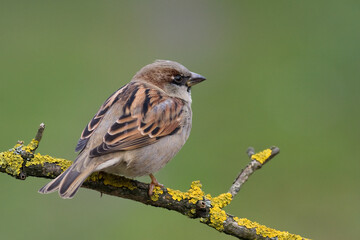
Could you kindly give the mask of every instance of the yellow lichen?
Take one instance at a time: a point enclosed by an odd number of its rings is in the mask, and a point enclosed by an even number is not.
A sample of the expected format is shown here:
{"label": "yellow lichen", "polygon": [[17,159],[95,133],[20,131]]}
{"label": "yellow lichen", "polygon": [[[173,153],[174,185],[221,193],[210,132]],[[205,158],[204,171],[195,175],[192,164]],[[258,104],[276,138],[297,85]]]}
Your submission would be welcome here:
{"label": "yellow lichen", "polygon": [[201,181],[193,181],[191,185],[191,188],[186,192],[182,192],[178,190],[174,190],[169,188],[167,188],[167,191],[172,198],[173,199],[177,201],[186,200],[187,200],[191,203],[196,204],[199,200],[203,200],[204,195],[205,195],[201,188],[202,186],[200,182]]}
{"label": "yellow lichen", "polygon": [[90,181],[95,182],[100,180],[103,179],[103,172],[95,172],[93,173],[88,177],[86,181]]}
{"label": "yellow lichen", "polygon": [[23,142],[21,141],[19,141],[14,147],[13,149],[15,149],[23,146]]}
{"label": "yellow lichen", "polygon": [[211,203],[212,207],[210,209],[210,218],[209,216],[210,223],[209,225],[213,227],[219,231],[222,231],[224,228],[223,223],[226,221],[227,217],[226,212],[221,209],[231,203],[232,197],[233,196],[229,193],[223,193],[216,197],[212,198]]}
{"label": "yellow lichen", "polygon": [[210,218],[209,216],[210,223],[209,225],[213,227],[219,231],[222,231],[224,228],[223,224],[227,217],[226,212],[218,207],[219,206],[215,206],[210,209]]}
{"label": "yellow lichen", "polygon": [[67,169],[72,163],[72,161],[60,158],[54,158],[48,155],[42,155],[38,153],[33,155],[35,156],[29,161],[27,161],[25,166],[30,167],[28,166],[35,165],[39,165],[43,166],[45,162],[46,163],[53,163],[59,166],[60,166],[63,171]]}
{"label": "yellow lichen", "polygon": [[193,181],[191,185],[191,187],[188,191],[189,201],[190,202],[194,204],[195,204],[200,200],[202,200],[205,194],[204,193],[201,188],[202,188],[202,183],[201,185],[200,181]]}
{"label": "yellow lichen", "polygon": [[178,190],[174,190],[169,188],[167,188],[168,193],[171,195],[172,199],[176,200],[177,201],[181,201],[181,200],[185,199],[186,193],[182,192]]}
{"label": "yellow lichen", "polygon": [[[21,151],[25,151],[27,153],[33,153],[38,146],[38,141],[33,139],[28,145],[24,146],[20,143],[16,144],[13,148],[8,151],[0,153],[0,166],[6,170],[6,172],[14,176],[18,176],[23,165],[24,161],[20,154]],[[39,165],[43,166],[45,162],[46,163],[53,163],[61,167],[62,170],[64,170],[71,165],[72,162],[64,159],[56,158],[51,157],[46,155],[35,154],[35,155],[27,160],[25,166],[28,167],[32,165]]]}
{"label": "yellow lichen", "polygon": [[261,152],[254,154],[251,156],[251,159],[255,160],[261,163],[262,164],[264,164],[268,159],[271,155],[272,151],[271,149],[266,149]]}
{"label": "yellow lichen", "polygon": [[18,176],[20,174],[20,170],[22,166],[23,162],[23,161],[22,157],[18,154],[14,152],[14,148],[10,150],[5,152],[1,152],[0,155],[0,164],[1,168],[5,169],[5,171],[9,174],[14,176]]}
{"label": "yellow lichen", "polygon": [[132,184],[131,180],[123,177],[119,177],[109,174],[107,174],[103,176],[104,178],[104,183],[105,185],[109,185],[117,187],[125,187],[131,190],[133,190],[137,187]]}
{"label": "yellow lichen", "polygon": [[211,200],[211,204],[213,205],[220,206],[218,207],[223,208],[231,203],[232,197],[233,196],[229,193],[225,193],[221,194],[219,196],[215,197]]}
{"label": "yellow lichen", "polygon": [[245,218],[240,218],[234,217],[234,219],[237,223],[239,226],[243,226],[249,229],[255,229],[257,234],[262,236],[265,237],[272,238],[276,238],[279,240],[300,240],[305,239],[301,237],[301,236],[284,231],[281,231],[269,228],[256,222],[251,221]]}
{"label": "yellow lichen", "polygon": [[[232,195],[229,193],[224,193],[212,198],[210,194],[205,195],[201,188],[202,186],[200,181],[195,181],[191,183],[191,188],[186,192],[182,192],[178,190],[174,190],[167,188],[168,193],[171,195],[172,199],[179,201],[183,200],[187,200],[191,203],[196,204],[200,200],[204,200],[204,198],[211,201],[211,206],[209,214],[209,218],[202,218],[201,221],[210,221],[209,225],[215,228],[220,231],[224,229],[223,224],[227,217],[225,211],[221,209],[229,204],[232,199]],[[189,213],[192,215],[196,214],[196,209],[191,209]]]}
{"label": "yellow lichen", "polygon": [[157,201],[159,199],[160,195],[164,194],[163,193],[163,191],[159,186],[155,186],[153,190],[153,194],[151,196],[151,200],[153,201]]}
{"label": "yellow lichen", "polygon": [[132,184],[131,180],[124,177],[112,175],[113,174],[108,174],[104,172],[95,172],[88,177],[87,181],[91,181],[95,182],[101,180],[103,180],[104,185],[108,185],[116,187],[123,187],[127,188],[131,190],[133,190],[137,187]]}
{"label": "yellow lichen", "polygon": [[209,200],[212,200],[212,198],[211,194],[206,194],[205,198]]}
{"label": "yellow lichen", "polygon": [[32,139],[30,143],[26,146],[24,146],[23,145],[22,150],[24,150],[29,153],[33,153],[35,149],[36,150],[37,148],[39,143],[40,142],[34,139]]}

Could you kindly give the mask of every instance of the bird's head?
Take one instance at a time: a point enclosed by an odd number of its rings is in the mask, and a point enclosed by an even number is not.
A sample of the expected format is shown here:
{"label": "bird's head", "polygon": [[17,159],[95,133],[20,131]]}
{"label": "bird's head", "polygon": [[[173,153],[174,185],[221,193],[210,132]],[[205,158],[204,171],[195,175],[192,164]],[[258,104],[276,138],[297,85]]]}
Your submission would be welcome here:
{"label": "bird's head", "polygon": [[166,93],[171,96],[177,97],[187,101],[191,101],[190,92],[192,86],[197,84],[205,80],[206,78],[196,73],[190,71],[185,67],[177,62],[166,60],[156,60],[154,63],[147,65],[137,72],[132,81],[140,81],[148,83],[153,85],[161,89]]}

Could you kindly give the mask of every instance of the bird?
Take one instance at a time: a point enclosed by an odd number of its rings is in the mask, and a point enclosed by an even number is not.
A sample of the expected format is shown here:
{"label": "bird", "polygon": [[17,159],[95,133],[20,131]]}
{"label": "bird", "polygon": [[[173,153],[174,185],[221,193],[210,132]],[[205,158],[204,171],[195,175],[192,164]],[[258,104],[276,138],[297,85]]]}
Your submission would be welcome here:
{"label": "bird", "polygon": [[140,69],[133,77],[130,82],[113,93],[103,104],[84,129],[78,142],[75,151],[79,153],[73,164],[61,174],[40,189],[39,193],[45,194],[58,191],[60,197],[66,199],[73,198],[82,184],[92,173],[101,171],[131,178],[149,175],[151,180],[148,192],[150,197],[153,193],[155,186],[162,186],[153,175],[164,167],[181,149],[189,137],[192,125],[191,87],[207,79],[203,76],[190,71],[180,63],[168,60],[157,60]]}

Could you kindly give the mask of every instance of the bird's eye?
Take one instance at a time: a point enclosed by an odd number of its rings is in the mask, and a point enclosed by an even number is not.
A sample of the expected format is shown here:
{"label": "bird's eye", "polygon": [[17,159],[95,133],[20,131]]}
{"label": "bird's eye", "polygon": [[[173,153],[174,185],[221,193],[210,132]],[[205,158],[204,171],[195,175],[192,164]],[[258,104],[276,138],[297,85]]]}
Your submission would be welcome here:
{"label": "bird's eye", "polygon": [[177,75],[175,76],[174,77],[174,83],[178,84],[182,82],[182,76],[181,75]]}

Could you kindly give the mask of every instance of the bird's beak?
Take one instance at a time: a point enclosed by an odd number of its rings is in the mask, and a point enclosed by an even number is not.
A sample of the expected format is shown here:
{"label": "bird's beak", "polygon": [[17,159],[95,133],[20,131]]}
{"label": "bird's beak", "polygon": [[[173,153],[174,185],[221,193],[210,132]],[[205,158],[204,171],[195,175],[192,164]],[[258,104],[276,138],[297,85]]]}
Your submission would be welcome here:
{"label": "bird's beak", "polygon": [[191,71],[191,76],[187,82],[186,83],[187,86],[190,87],[199,83],[207,79],[203,76],[199,74],[192,72]]}

